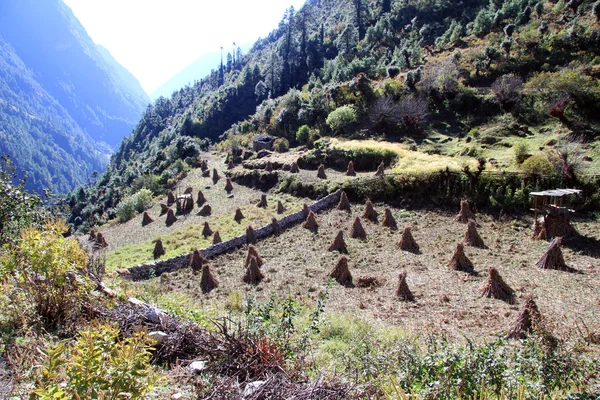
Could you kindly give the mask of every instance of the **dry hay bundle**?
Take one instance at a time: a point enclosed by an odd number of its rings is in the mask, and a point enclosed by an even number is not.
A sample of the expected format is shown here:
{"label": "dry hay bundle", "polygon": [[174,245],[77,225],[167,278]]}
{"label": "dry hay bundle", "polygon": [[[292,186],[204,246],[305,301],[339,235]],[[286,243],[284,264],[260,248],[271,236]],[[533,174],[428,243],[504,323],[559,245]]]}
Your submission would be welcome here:
{"label": "dry hay bundle", "polygon": [[280,200],[278,200],[277,205],[277,214],[283,214],[286,210],[286,209],[283,205]]}
{"label": "dry hay bundle", "polygon": [[352,238],[366,239],[367,236],[359,217],[357,216],[354,221],[351,229],[350,236]]}
{"label": "dry hay bundle", "polygon": [[299,173],[299,168],[297,162],[293,162],[290,168],[290,172],[293,173]]}
{"label": "dry hay bundle", "polygon": [[383,286],[384,282],[384,280],[376,277],[370,276],[361,276],[357,278],[356,282],[356,286],[362,288],[372,288],[379,287]]}
{"label": "dry hay bundle", "polygon": [[202,235],[205,239],[213,234],[213,232],[210,228],[208,222],[205,221],[204,224],[202,232]]}
{"label": "dry hay bundle", "polygon": [[212,176],[212,180],[215,185],[221,178],[221,177],[218,172],[216,168],[213,168]]}
{"label": "dry hay bundle", "polygon": [[327,177],[325,173],[325,168],[323,164],[320,164],[319,168],[318,166],[317,177],[320,179],[327,179]]}
{"label": "dry hay bundle", "polygon": [[458,215],[456,217],[456,221],[463,223],[468,223],[469,219],[470,220],[476,221],[475,215],[472,212],[469,206],[469,202],[466,200],[461,200],[460,211]]}
{"label": "dry hay bundle", "polygon": [[485,297],[497,299],[504,301],[510,304],[514,304],[514,290],[504,282],[502,278],[498,272],[494,267],[489,267],[489,274],[488,278],[480,288],[481,297]]}
{"label": "dry hay bundle", "polygon": [[306,219],[310,213],[311,211],[307,204],[305,202],[303,205],[303,215],[304,219]]}
{"label": "dry hay bundle", "polygon": [[271,224],[273,231],[273,233],[277,234],[281,233],[282,230],[278,220],[274,217],[272,217]]}
{"label": "dry hay bundle", "polygon": [[208,264],[207,264],[202,267],[202,273],[200,285],[201,289],[203,293],[207,293],[219,286],[219,283],[213,275]]}
{"label": "dry hay bundle", "polygon": [[419,245],[416,242],[412,235],[410,226],[405,226],[401,239],[398,243],[398,247],[402,250],[418,254],[420,253]]}
{"label": "dry hay bundle", "polygon": [[257,239],[255,231],[251,225],[249,225],[246,229],[246,243],[251,244],[255,244],[257,241]]}
{"label": "dry hay bundle", "polygon": [[94,229],[91,229],[89,233],[88,240],[91,241],[96,241],[96,233]]}
{"label": "dry hay bundle", "polygon": [[507,335],[508,338],[519,339],[525,339],[528,334],[541,329],[542,327],[542,316],[533,298],[529,297],[525,302],[515,320],[508,330]]}
{"label": "dry hay bundle", "polygon": [[241,208],[237,208],[234,216],[234,220],[238,223],[240,223],[242,219],[244,219],[245,218],[240,209]]}
{"label": "dry hay bundle", "polygon": [[382,222],[382,225],[391,229],[396,230],[397,230],[397,224],[395,219],[392,214],[390,209],[387,206],[384,211],[384,218]]}
{"label": "dry hay bundle", "polygon": [[355,173],[353,161],[349,161],[348,163],[347,170],[345,174],[347,176],[356,176],[356,171]]}
{"label": "dry hay bundle", "polygon": [[534,221],[533,229],[531,237],[531,239],[536,240],[546,240],[546,234],[543,222],[536,218],[535,223]]}
{"label": "dry hay bundle", "polygon": [[210,177],[210,170],[208,169],[206,169],[202,171],[202,177]]}
{"label": "dry hay bundle", "polygon": [[570,223],[570,219],[568,213],[564,212],[558,213],[551,213],[544,216],[543,227],[545,234],[545,240],[551,240],[557,237],[574,237],[579,236],[578,232],[575,229]]}
{"label": "dry hay bundle", "polygon": [[212,213],[212,208],[209,204],[205,204],[197,214],[199,216],[210,216]]}
{"label": "dry hay bundle", "polygon": [[562,252],[560,247],[562,243],[562,237],[555,237],[548,247],[547,251],[544,254],[536,263],[536,267],[544,269],[552,269],[566,271],[572,271],[572,269],[567,266],[564,260]]}
{"label": "dry hay bundle", "polygon": [[348,263],[348,258],[345,256],[341,256],[338,260],[335,267],[333,269],[328,275],[329,277],[334,278],[337,282],[343,286],[349,287],[353,287],[352,276],[349,270]]}
{"label": "dry hay bundle", "polygon": [[96,242],[99,247],[102,248],[108,247],[108,244],[106,240],[101,232],[98,232],[96,235]]}
{"label": "dry hay bundle", "polygon": [[242,281],[248,284],[257,284],[261,282],[265,277],[261,271],[258,265],[256,257],[250,257],[249,264],[242,279]]}
{"label": "dry hay bundle", "polygon": [[200,207],[206,203],[207,201],[202,191],[198,191],[196,203],[198,207]]}
{"label": "dry hay bundle", "polygon": [[198,249],[194,249],[194,250],[191,255],[189,265],[194,272],[198,272],[201,271],[202,267],[207,261],[202,255]]}
{"label": "dry hay bundle", "polygon": [[161,216],[167,213],[169,209],[169,208],[166,204],[162,203],[160,203],[161,211],[161,212],[159,216]]}
{"label": "dry hay bundle", "polygon": [[345,240],[344,242],[343,232],[344,231],[340,230],[331,244],[328,249],[328,251],[334,251],[338,250],[339,251],[345,251],[347,250]]}
{"label": "dry hay bundle", "polygon": [[175,197],[172,191],[169,191],[167,197],[167,205],[170,206],[174,203],[175,203]]}
{"label": "dry hay bundle", "polygon": [[200,165],[201,170],[204,171],[208,171],[209,169],[208,170],[208,165],[207,160],[202,160],[201,164]]}
{"label": "dry hay bundle", "polygon": [[189,188],[188,186],[184,192],[184,194],[192,194],[193,190],[193,189],[190,185]]}
{"label": "dry hay bundle", "polygon": [[349,202],[348,198],[345,192],[346,191],[342,191],[340,197],[339,204],[338,202],[337,209],[340,210],[345,210],[349,211],[351,210],[351,206]]}
{"label": "dry hay bundle", "polygon": [[308,216],[305,221],[302,225],[302,227],[316,233],[318,230],[319,226],[317,222],[316,217],[313,211],[310,211]]}
{"label": "dry hay bundle", "polygon": [[166,252],[165,250],[161,239],[157,239],[153,252],[153,255],[154,259],[157,259],[166,254]]}
{"label": "dry hay bundle", "polygon": [[213,245],[216,244],[221,243],[222,241],[221,237],[218,231],[215,231],[213,235]]}
{"label": "dry hay bundle", "polygon": [[254,257],[256,260],[258,266],[261,267],[264,265],[264,261],[260,255],[257,248],[253,245],[249,245],[248,248],[247,255],[244,264],[244,268],[248,267],[252,257]]}
{"label": "dry hay bundle", "polygon": [[149,216],[149,215],[147,211],[144,211],[142,221],[142,226],[145,226],[155,221]]}
{"label": "dry hay bundle", "polygon": [[396,296],[401,300],[408,301],[414,301],[414,297],[412,293],[407,284],[406,279],[407,273],[404,271],[399,274],[398,279],[398,284],[396,292]]}
{"label": "dry hay bundle", "polygon": [[375,210],[371,201],[367,199],[365,206],[365,210],[362,216],[362,217],[371,221],[377,223],[378,215],[377,211]]}
{"label": "dry hay bundle", "polygon": [[267,172],[272,172],[273,170],[273,166],[271,162],[272,161],[267,161],[264,169],[266,173]]}
{"label": "dry hay bundle", "polygon": [[171,208],[168,209],[166,220],[166,226],[169,227],[174,224],[177,220],[177,219],[174,212]]}
{"label": "dry hay bundle", "polygon": [[230,170],[234,168],[234,165],[233,160],[231,157],[228,162],[228,164],[227,168]]}
{"label": "dry hay bundle", "polygon": [[449,262],[447,267],[452,270],[465,272],[473,274],[475,273],[474,267],[471,261],[467,257],[464,252],[464,246],[461,242],[456,245],[456,249]]}
{"label": "dry hay bundle", "polygon": [[385,167],[383,160],[379,165],[376,171],[375,176],[377,177],[382,176],[384,175],[384,171]]}
{"label": "dry hay bundle", "polygon": [[231,193],[229,192],[233,191],[233,186],[230,178],[228,176],[225,186],[225,190],[227,193]]}
{"label": "dry hay bundle", "polygon": [[268,205],[267,201],[267,197],[265,193],[261,194],[261,198],[257,205],[257,207],[261,208],[265,208],[266,209]]}
{"label": "dry hay bundle", "polygon": [[468,223],[467,229],[465,233],[463,243],[470,246],[483,249],[487,248],[484,243],[477,231],[476,224],[475,222],[471,220]]}

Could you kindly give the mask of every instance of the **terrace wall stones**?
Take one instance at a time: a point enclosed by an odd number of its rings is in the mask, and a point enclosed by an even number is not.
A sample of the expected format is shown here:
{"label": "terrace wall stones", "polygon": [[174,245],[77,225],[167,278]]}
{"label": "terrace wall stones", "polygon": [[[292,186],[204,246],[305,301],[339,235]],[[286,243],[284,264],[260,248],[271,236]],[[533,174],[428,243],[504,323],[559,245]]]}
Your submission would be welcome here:
{"label": "terrace wall stones", "polygon": [[[158,276],[164,273],[187,267],[189,264],[189,252],[175,257],[145,264],[141,264],[116,271],[122,276],[134,280],[143,280],[148,279],[153,276]],[[212,245],[199,251],[207,259],[213,258],[246,245],[246,233],[226,241]],[[312,203],[307,207],[312,211],[317,213],[337,205],[339,201],[342,191],[338,190]],[[304,221],[305,218],[302,209],[278,220],[281,229],[284,230],[299,224]],[[273,225],[270,223],[255,230],[257,239],[261,240],[274,234]]]}

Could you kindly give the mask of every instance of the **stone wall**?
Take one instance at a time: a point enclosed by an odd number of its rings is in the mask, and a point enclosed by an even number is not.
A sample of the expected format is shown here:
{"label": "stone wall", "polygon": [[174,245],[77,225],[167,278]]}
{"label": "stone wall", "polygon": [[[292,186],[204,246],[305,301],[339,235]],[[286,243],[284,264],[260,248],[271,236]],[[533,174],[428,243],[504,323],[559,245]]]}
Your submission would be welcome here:
{"label": "stone wall", "polygon": [[[166,272],[170,272],[188,266],[190,254],[186,253],[175,257],[146,264],[135,265],[126,269],[119,270],[118,273],[123,276],[133,280],[141,280],[148,279],[152,276],[158,276]],[[203,256],[208,259],[216,257],[227,252],[232,251],[247,244],[246,237],[246,233],[226,241],[212,245],[199,251]],[[340,198],[341,190],[339,190],[318,200],[308,206],[309,209],[316,213],[323,211],[337,204]],[[305,217],[302,209],[300,211],[290,214],[282,218],[278,221],[281,229],[284,230],[292,227],[304,221]],[[264,239],[274,233],[273,228],[271,223],[254,230],[258,240]]]}

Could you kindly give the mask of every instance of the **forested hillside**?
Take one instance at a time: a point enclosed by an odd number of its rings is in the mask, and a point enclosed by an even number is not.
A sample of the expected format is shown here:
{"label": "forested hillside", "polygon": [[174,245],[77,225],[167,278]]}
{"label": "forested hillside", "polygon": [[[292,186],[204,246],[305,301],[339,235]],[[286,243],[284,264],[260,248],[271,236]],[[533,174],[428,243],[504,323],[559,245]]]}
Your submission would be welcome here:
{"label": "forested hillside", "polygon": [[[497,168],[521,167],[498,164],[490,147],[495,144],[510,148],[520,136],[560,133],[586,143],[588,150],[597,151],[595,139],[599,131],[600,93],[598,62],[600,48],[599,3],[590,1],[501,0],[429,1],[311,0],[298,11],[289,8],[278,27],[267,37],[258,40],[247,55],[229,55],[228,61],[191,87],[183,88],[169,99],[161,98],[148,108],[131,136],[124,140],[94,192],[103,209],[111,208],[130,190],[151,182],[155,185],[166,185],[194,163],[200,148],[210,142],[223,141],[220,147],[235,154],[257,133],[268,133],[283,139],[280,149],[298,145],[310,145],[321,137],[338,135],[355,138],[381,138],[412,143],[421,151],[449,155],[469,155]],[[435,134],[466,139],[467,147],[449,149],[428,139]],[[523,149],[525,156],[535,149]]]}

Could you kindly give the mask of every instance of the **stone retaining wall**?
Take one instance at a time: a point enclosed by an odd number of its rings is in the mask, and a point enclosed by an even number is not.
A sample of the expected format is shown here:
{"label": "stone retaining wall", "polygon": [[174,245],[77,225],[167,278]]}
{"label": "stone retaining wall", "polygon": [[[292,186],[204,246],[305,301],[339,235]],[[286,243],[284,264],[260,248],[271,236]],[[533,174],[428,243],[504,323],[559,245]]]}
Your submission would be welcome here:
{"label": "stone retaining wall", "polygon": [[[117,271],[120,275],[133,280],[143,280],[148,279],[152,276],[158,276],[164,273],[187,267],[189,264],[190,253],[186,253],[175,257],[146,264],[137,265]],[[215,244],[199,251],[207,259],[213,258],[246,245],[246,233],[226,241]],[[316,213],[327,209],[338,203],[341,195],[341,190],[339,190],[318,200],[307,206],[310,210]],[[305,217],[302,209],[300,211],[290,214],[282,218],[278,221],[281,229],[284,230],[296,225],[304,221]],[[274,233],[273,228],[271,223],[254,230],[258,240],[264,239]]]}

